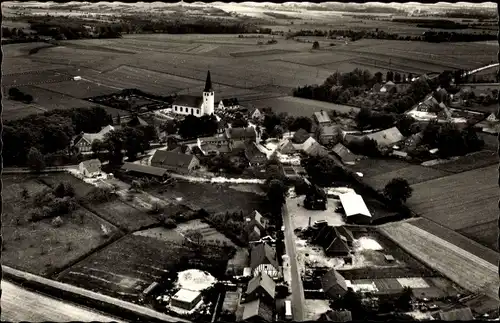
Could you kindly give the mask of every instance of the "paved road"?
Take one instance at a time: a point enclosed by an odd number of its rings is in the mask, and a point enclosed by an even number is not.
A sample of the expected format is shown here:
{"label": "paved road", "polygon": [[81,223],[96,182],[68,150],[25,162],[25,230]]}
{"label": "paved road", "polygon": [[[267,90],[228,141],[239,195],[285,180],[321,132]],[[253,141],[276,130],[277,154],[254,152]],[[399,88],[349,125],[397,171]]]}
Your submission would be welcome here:
{"label": "paved road", "polygon": [[1,305],[1,321],[19,322],[22,321],[41,322],[45,321],[62,322],[76,321],[87,322],[93,321],[104,322],[124,322],[110,316],[106,316],[85,308],[71,304],[40,294],[32,292],[6,281],[1,281],[2,294]]}
{"label": "paved road", "polygon": [[297,262],[295,238],[291,221],[286,205],[282,209],[285,230],[284,234],[285,238],[285,244],[286,252],[289,257],[291,272],[291,278],[292,282],[291,287],[292,295],[291,295],[293,318],[294,321],[304,321],[304,308],[305,300],[302,281],[299,271]]}

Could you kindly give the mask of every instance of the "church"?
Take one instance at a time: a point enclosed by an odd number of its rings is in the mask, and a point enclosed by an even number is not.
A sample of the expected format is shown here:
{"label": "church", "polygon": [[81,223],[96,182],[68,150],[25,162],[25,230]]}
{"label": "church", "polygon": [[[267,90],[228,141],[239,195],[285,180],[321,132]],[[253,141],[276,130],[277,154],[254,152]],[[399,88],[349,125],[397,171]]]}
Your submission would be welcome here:
{"label": "church", "polygon": [[197,117],[200,117],[204,115],[210,115],[214,114],[214,92],[211,80],[210,71],[208,71],[206,80],[205,85],[202,96],[182,95],[177,96],[172,104],[172,112],[176,114],[183,115],[193,115]]}

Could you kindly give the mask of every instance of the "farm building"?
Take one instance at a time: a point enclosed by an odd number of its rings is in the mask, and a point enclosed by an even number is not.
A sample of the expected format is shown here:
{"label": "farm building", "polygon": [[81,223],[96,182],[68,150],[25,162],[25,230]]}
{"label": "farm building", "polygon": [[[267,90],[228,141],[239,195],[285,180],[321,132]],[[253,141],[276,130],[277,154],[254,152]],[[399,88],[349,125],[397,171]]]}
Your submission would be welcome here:
{"label": "farm building", "polygon": [[319,136],[319,142],[324,145],[329,144],[334,144],[340,141],[341,139],[341,132],[339,126],[335,125],[325,125],[320,128],[322,129],[321,130]]}
{"label": "farm building", "polygon": [[348,287],[346,281],[343,276],[338,273],[335,269],[331,269],[321,277],[321,282],[322,288],[326,295],[331,298],[337,298],[343,295],[347,292]]}
{"label": "farm building", "polygon": [[90,159],[92,160],[87,160],[80,163],[79,166],[79,172],[84,176],[88,178],[94,177],[99,175],[101,172],[101,163],[99,159]]}
{"label": "farm building", "polygon": [[255,128],[251,127],[245,128],[227,128],[225,134],[227,139],[232,141],[233,145],[233,149],[245,149],[245,142],[249,141],[250,142],[259,142],[260,137]]}
{"label": "farm building", "polygon": [[90,152],[92,147],[92,143],[96,140],[98,140],[103,141],[106,134],[116,129],[113,126],[109,125],[107,126],[102,128],[100,132],[96,133],[82,133],[74,139],[74,147],[78,149],[79,152]]}
{"label": "farm building", "polygon": [[280,276],[279,270],[279,266],[275,250],[266,243],[260,243],[253,246],[250,252],[250,266],[253,272],[254,276],[258,275],[262,272],[266,273],[269,276],[274,279]]}
{"label": "farm building", "polygon": [[168,151],[156,150],[151,159],[151,166],[162,168],[164,168],[170,171],[174,171],[183,173],[187,173],[199,166],[199,161],[194,155],[190,155]]}
{"label": "farm building", "polygon": [[122,165],[121,170],[131,174],[139,176],[158,177],[162,178],[166,176],[167,175],[167,171],[165,168],[161,168],[152,166],[144,165],[133,163],[128,163],[126,162]]}
{"label": "farm building", "polygon": [[204,115],[212,115],[214,112],[214,104],[215,96],[211,80],[210,71],[208,71],[204,89],[203,92],[202,97],[189,95],[180,95],[175,98],[172,104],[172,110],[175,114],[186,115],[193,115],[197,117],[200,117]]}
{"label": "farm building", "polygon": [[315,236],[312,241],[315,244],[322,246],[326,255],[332,257],[347,257],[350,255],[351,249],[349,246],[348,239],[338,231],[332,226],[324,226],[319,230]]}
{"label": "farm building", "polygon": [[327,197],[326,193],[323,189],[316,185],[312,185],[314,186],[310,186],[303,203],[305,208],[311,210],[326,210],[327,206]]}
{"label": "farm building", "polygon": [[245,293],[245,302],[250,302],[259,299],[269,304],[273,304],[275,301],[275,294],[276,284],[268,275],[264,273],[260,273],[260,274],[251,279],[248,284],[247,289]]}
{"label": "farm building", "polygon": [[254,142],[247,142],[249,143],[245,143],[245,156],[249,162],[252,166],[259,166],[265,164],[267,160],[267,155],[262,152],[258,149],[257,144]]}
{"label": "farm building", "polygon": [[310,133],[309,133],[305,130],[301,128],[295,132],[292,138],[292,142],[296,144],[303,144],[307,139],[311,137]]}
{"label": "farm building", "polygon": [[293,154],[297,152],[297,148],[296,145],[294,145],[290,139],[286,138],[286,139],[281,140],[278,144],[276,151],[282,154]]}
{"label": "farm building", "polygon": [[329,125],[332,122],[327,112],[326,112],[322,110],[319,112],[315,112],[314,115],[314,119],[317,124],[321,126]]}
{"label": "farm building", "polygon": [[258,109],[256,108],[250,112],[250,118],[253,120],[262,120],[264,118],[264,114]]}
{"label": "farm building", "polygon": [[339,195],[340,200],[346,216],[348,222],[358,224],[369,224],[371,221],[371,214],[366,205],[362,197],[358,194],[352,192]]}
{"label": "farm building", "polygon": [[302,145],[302,151],[309,156],[310,156],[319,157],[317,156],[325,157],[329,155],[327,150],[313,138],[309,137]]}
{"label": "farm building", "polygon": [[205,137],[197,139],[197,145],[201,152],[205,155],[218,155],[222,153],[227,153],[231,152],[232,148],[231,143],[226,137],[222,136],[216,136],[212,137]]}
{"label": "farm building", "polygon": [[438,314],[438,319],[442,320],[443,321],[470,321],[474,320],[474,318],[470,308],[469,307],[465,307],[465,308],[454,309],[449,311],[443,312],[445,311],[440,311]]}
{"label": "farm building", "polygon": [[384,147],[393,145],[400,141],[404,140],[404,137],[398,129],[397,127],[393,127],[389,129],[388,129],[378,132],[366,135],[367,138],[372,139],[376,141],[379,147]]}
{"label": "farm building", "polygon": [[346,147],[341,143],[338,143],[338,144],[334,146],[333,151],[341,160],[344,164],[351,164],[358,160],[359,160],[359,156],[358,156],[354,154]]}
{"label": "farm building", "polygon": [[200,291],[193,291],[185,289],[180,289],[171,299],[171,306],[177,307],[188,311],[192,310],[201,300],[202,296]]}
{"label": "farm building", "polygon": [[258,299],[244,305],[244,309],[242,317],[242,320],[248,322],[259,322],[263,321],[268,322],[273,322],[273,307],[269,306],[264,302]]}
{"label": "farm building", "polygon": [[354,246],[353,245],[354,240],[355,240],[353,235],[351,231],[344,226],[340,226],[338,227],[334,227],[337,233],[337,235],[345,237],[347,241],[347,245],[350,247]]}
{"label": "farm building", "polygon": [[224,99],[219,102],[218,107],[220,109],[237,109],[240,107],[239,102],[237,98],[230,98],[228,99]]}
{"label": "farm building", "polygon": [[336,311],[330,310],[322,314],[318,320],[319,321],[323,321],[344,322],[348,322],[352,321],[352,316],[351,311],[346,310],[340,311]]}
{"label": "farm building", "polygon": [[283,165],[282,163],[282,170],[285,176],[290,179],[298,179],[306,175],[306,171],[305,170],[302,166],[288,165]]}

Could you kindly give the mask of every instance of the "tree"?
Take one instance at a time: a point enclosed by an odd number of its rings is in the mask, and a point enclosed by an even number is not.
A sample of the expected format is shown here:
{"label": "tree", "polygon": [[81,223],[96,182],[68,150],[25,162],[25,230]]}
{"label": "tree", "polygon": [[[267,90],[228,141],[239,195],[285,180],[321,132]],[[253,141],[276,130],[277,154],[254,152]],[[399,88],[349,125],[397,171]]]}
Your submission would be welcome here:
{"label": "tree", "polygon": [[27,158],[27,164],[29,168],[33,170],[38,172],[45,168],[45,165],[44,158],[40,151],[36,148],[35,147],[31,147],[28,153]]}
{"label": "tree", "polygon": [[239,113],[236,113],[232,123],[232,127],[236,128],[241,127],[247,127],[248,125],[248,123],[241,113],[237,112]]}
{"label": "tree", "polygon": [[27,187],[23,187],[21,191],[21,198],[25,200],[29,198],[29,193],[27,189],[25,188]]}
{"label": "tree", "polygon": [[414,118],[409,115],[405,114],[402,114],[397,120],[396,126],[401,133],[405,136],[410,136],[412,133],[412,126],[416,121]]}
{"label": "tree", "polygon": [[413,190],[409,184],[405,179],[399,178],[394,178],[385,185],[384,191],[384,195],[392,202],[397,204],[401,204],[405,202],[412,194]]}
{"label": "tree", "polygon": [[411,304],[413,293],[411,288],[407,286],[405,286],[403,290],[403,292],[398,298],[395,303],[396,308],[397,308],[402,311],[410,311],[412,307]]}
{"label": "tree", "polygon": [[394,73],[392,71],[388,71],[386,75],[386,82],[390,81],[394,81]]}
{"label": "tree", "polygon": [[275,179],[271,179],[268,184],[267,187],[267,197],[268,199],[273,205],[281,207],[285,202],[286,190],[286,188],[284,184],[281,180]]}
{"label": "tree", "polygon": [[400,83],[402,79],[402,77],[400,73],[396,72],[394,76],[394,80],[396,83]]}
{"label": "tree", "polygon": [[306,117],[298,117],[296,118],[292,117],[288,117],[286,120],[290,120],[288,118],[294,118],[291,120],[293,120],[291,124],[288,129],[288,130],[292,131],[296,131],[300,129],[303,129],[310,133],[312,126],[312,121],[310,118]]}
{"label": "tree", "polygon": [[376,83],[383,83],[383,74],[380,72],[376,72],[374,75],[374,79]]}
{"label": "tree", "polygon": [[197,231],[191,231],[185,235],[188,240],[199,246],[203,245],[203,235],[201,232]]}
{"label": "tree", "polygon": [[316,50],[320,48],[319,42],[318,41],[314,41],[312,48],[314,50]]}
{"label": "tree", "polygon": [[98,153],[102,150],[103,146],[103,142],[101,140],[97,139],[92,142],[91,149],[93,153],[93,154],[97,156]]}
{"label": "tree", "polygon": [[412,73],[409,73],[408,76],[408,81],[411,82],[412,82],[414,77]]}

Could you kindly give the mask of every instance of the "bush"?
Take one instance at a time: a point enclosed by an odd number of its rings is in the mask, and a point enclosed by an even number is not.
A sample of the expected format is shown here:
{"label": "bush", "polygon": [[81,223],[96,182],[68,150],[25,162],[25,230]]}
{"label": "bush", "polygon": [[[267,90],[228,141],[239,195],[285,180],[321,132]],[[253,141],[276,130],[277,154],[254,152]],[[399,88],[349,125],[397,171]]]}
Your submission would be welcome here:
{"label": "bush", "polygon": [[60,182],[56,187],[53,192],[54,195],[59,198],[68,197],[73,197],[75,196],[75,192],[74,188],[70,182],[64,181],[65,182]]}
{"label": "bush", "polygon": [[116,198],[116,194],[115,193],[114,194],[112,189],[108,188],[95,187],[86,195],[85,200],[86,202],[93,203],[103,203],[108,202]]}
{"label": "bush", "polygon": [[59,216],[58,216],[52,220],[51,223],[54,227],[58,227],[62,226],[64,222],[63,221],[61,217]]}
{"label": "bush", "polygon": [[176,221],[170,218],[168,218],[163,221],[163,226],[168,229],[173,229],[177,227],[177,223],[175,222]]}

